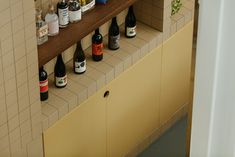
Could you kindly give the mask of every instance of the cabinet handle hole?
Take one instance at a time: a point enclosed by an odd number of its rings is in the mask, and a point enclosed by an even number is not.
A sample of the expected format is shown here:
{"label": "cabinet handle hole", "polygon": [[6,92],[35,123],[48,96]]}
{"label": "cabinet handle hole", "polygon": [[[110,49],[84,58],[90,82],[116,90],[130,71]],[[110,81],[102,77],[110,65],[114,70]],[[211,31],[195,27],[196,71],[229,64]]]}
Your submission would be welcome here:
{"label": "cabinet handle hole", "polygon": [[110,92],[108,91],[107,90],[104,94],[104,98],[107,98],[109,96]]}

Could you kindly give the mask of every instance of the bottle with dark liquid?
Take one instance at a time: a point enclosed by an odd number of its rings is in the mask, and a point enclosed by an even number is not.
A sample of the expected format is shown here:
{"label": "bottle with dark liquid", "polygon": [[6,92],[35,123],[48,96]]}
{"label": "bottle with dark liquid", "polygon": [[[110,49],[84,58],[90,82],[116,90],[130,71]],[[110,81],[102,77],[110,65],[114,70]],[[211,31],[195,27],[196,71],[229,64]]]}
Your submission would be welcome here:
{"label": "bottle with dark liquid", "polygon": [[103,38],[99,31],[99,28],[95,30],[95,34],[92,37],[92,57],[94,61],[101,61],[103,58],[103,50],[102,52],[103,46]]}
{"label": "bottle with dark liquid", "polygon": [[47,100],[48,98],[48,79],[47,72],[44,70],[43,65],[41,68],[40,66],[39,73],[40,89],[40,100],[43,101]]}
{"label": "bottle with dark liquid", "polygon": [[112,20],[112,21],[111,25],[109,29],[108,40],[108,48],[112,50],[116,50],[119,49],[120,45],[119,42],[120,38],[120,34],[119,27],[117,23],[116,17],[115,16]]}
{"label": "bottle with dark liquid", "polygon": [[129,9],[128,13],[125,20],[125,36],[128,38],[134,38],[136,35],[136,18],[134,14],[133,7],[134,6],[130,6]]}
{"label": "bottle with dark liquid", "polygon": [[84,52],[82,48],[81,42],[80,40],[77,44],[77,47],[74,54],[73,60],[74,64],[73,63],[74,67],[74,73],[77,74],[83,74],[86,70],[86,58]]}
{"label": "bottle with dark liquid", "polygon": [[64,0],[63,0],[57,4],[57,10],[59,18],[59,26],[60,28],[64,28],[68,26],[69,22],[69,16],[68,3]]}
{"label": "bottle with dark liquid", "polygon": [[62,56],[60,53],[57,58],[56,64],[55,65],[54,72],[55,86],[58,88],[62,88],[66,86],[67,84],[67,79],[66,68],[62,58]]}

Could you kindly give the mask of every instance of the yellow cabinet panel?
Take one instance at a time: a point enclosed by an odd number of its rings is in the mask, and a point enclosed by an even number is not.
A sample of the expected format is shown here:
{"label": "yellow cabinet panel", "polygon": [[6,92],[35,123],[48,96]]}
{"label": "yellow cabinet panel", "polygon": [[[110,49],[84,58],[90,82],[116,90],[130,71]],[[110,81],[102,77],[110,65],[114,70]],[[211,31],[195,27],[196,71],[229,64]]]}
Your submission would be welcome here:
{"label": "yellow cabinet panel", "polygon": [[191,22],[182,29],[174,35],[163,44],[162,72],[161,100],[160,111],[160,118],[161,124],[165,122],[183,105],[189,102],[189,90],[190,76],[191,66],[192,44],[193,26],[193,22]]}
{"label": "yellow cabinet panel", "polygon": [[108,157],[122,157],[131,150],[138,144],[144,140],[148,136],[149,136],[154,129],[159,127],[160,122],[159,117],[160,89],[161,58],[161,46],[151,52],[139,62],[116,79],[109,84],[110,95],[107,100],[107,145]]}
{"label": "yellow cabinet panel", "polygon": [[103,98],[104,90],[102,90],[90,98],[84,103],[79,106],[71,113],[66,116],[45,132],[44,133],[44,139],[45,157],[105,157],[106,155],[106,108],[106,100],[107,99]]}

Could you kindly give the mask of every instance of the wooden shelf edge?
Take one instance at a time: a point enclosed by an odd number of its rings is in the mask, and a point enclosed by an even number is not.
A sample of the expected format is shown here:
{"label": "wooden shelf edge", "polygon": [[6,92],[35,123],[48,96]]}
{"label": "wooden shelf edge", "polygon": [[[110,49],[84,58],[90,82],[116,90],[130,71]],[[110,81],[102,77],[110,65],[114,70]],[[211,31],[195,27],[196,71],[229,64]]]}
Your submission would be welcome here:
{"label": "wooden shelf edge", "polygon": [[39,67],[43,66],[59,54],[63,52],[67,49],[86,36],[97,28],[99,27],[124,10],[130,6],[138,0],[109,0],[107,4],[105,5],[98,5],[92,10],[84,15],[83,16],[81,22],[74,24],[69,24],[68,28],[60,29],[60,34],[54,37],[49,37],[49,41],[40,46],[38,46],[38,53]]}

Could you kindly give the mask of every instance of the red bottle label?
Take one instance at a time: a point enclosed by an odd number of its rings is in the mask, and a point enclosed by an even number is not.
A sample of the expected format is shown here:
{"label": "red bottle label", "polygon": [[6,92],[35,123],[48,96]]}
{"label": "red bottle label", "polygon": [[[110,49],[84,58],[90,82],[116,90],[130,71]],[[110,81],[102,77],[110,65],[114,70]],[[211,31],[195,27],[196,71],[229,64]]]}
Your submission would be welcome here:
{"label": "red bottle label", "polygon": [[92,44],[92,54],[96,55],[100,55],[104,52],[102,50],[103,48],[103,43],[99,44]]}
{"label": "red bottle label", "polygon": [[40,93],[44,93],[48,91],[48,80],[47,79],[43,81],[40,81]]}

